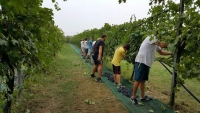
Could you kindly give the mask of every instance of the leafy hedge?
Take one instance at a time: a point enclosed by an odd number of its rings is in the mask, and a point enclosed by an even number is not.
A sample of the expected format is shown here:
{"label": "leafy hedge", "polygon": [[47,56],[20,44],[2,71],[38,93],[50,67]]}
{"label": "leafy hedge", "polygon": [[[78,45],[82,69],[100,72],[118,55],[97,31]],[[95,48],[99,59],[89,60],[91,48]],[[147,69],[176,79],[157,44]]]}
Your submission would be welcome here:
{"label": "leafy hedge", "polygon": [[[80,44],[80,40],[84,38],[89,37],[95,36],[96,39],[100,37],[101,34],[107,34],[105,52],[105,56],[113,56],[116,47],[125,43],[130,43],[132,48],[128,52],[129,57],[126,59],[129,63],[133,63],[136,55],[139,49],[141,43],[143,39],[156,33],[157,32],[159,33],[158,37],[160,41],[163,41],[170,44],[169,45],[168,49],[178,56],[173,55],[168,58],[162,58],[158,59],[173,67],[173,65],[178,75],[178,82],[184,82],[182,79],[198,78],[200,71],[200,56],[199,58],[200,50],[200,37],[199,39],[200,33],[199,34],[200,26],[200,22],[199,24],[200,14],[197,12],[200,7],[200,1],[198,0],[194,2],[189,0],[184,1],[184,12],[182,13],[179,12],[179,3],[176,3],[170,0],[164,2],[162,0],[150,2],[152,6],[148,14],[151,15],[150,17],[141,19],[136,21],[136,18],[132,19],[133,16],[131,17],[130,22],[118,25],[109,25],[107,22],[102,28],[98,29],[94,28],[95,29],[86,30],[76,35],[71,38],[70,42],[79,46]],[[175,57],[177,58],[175,64],[173,60]]]}
{"label": "leafy hedge", "polygon": [[54,24],[53,17],[53,13],[52,9],[44,8],[42,6],[42,0],[11,0],[7,1],[5,0],[1,0],[0,3],[2,8],[0,11],[1,16],[0,19],[0,78],[0,97],[1,99],[0,106],[4,106],[3,111],[7,113],[11,112],[11,104],[13,97],[14,87],[14,83],[15,71],[23,69],[23,73],[26,75],[30,75],[34,73],[44,69],[53,58],[57,52],[61,47],[62,43],[65,41],[65,37],[63,31]]}

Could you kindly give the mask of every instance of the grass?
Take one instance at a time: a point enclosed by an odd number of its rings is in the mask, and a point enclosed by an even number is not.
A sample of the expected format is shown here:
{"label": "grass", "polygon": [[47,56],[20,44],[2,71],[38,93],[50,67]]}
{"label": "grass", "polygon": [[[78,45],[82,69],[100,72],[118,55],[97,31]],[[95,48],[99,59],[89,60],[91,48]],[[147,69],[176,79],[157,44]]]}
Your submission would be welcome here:
{"label": "grass", "polygon": [[[98,112],[107,113],[113,112],[120,113],[130,113],[127,109],[114,95],[106,85],[102,84],[97,84],[94,80],[89,77],[91,70],[88,66],[77,54],[68,44],[65,44],[61,51],[58,55],[51,63],[49,67],[45,73],[37,74],[34,75],[24,81],[24,89],[21,96],[15,104],[14,107],[15,113],[22,113],[26,112],[37,113],[68,113],[66,112],[75,113],[100,113]],[[168,105],[169,100],[169,96],[171,87],[171,81],[172,77],[164,67],[158,62],[154,62],[150,72],[149,80],[147,84],[148,88],[147,94],[154,97],[159,100]],[[176,96],[174,109],[181,112],[178,113],[200,113],[200,104],[196,101],[180,86],[180,91],[176,93]],[[185,86],[189,89],[200,99],[199,83],[195,78],[190,80],[185,80]],[[125,61],[121,61],[122,72],[122,76],[127,79],[130,79],[133,70],[133,66]],[[109,60],[104,62],[106,66],[112,69],[112,66]],[[85,100],[90,100],[96,103],[94,105],[90,105],[85,102]],[[85,76],[84,73],[88,73]],[[110,98],[109,100],[106,98]]]}
{"label": "grass", "polygon": [[[21,97],[19,104],[15,106],[15,111],[20,113],[24,112],[39,113],[100,113],[98,112],[105,113],[116,112],[125,113],[129,113],[129,110],[117,99],[106,85],[102,84],[96,83],[94,79],[89,77],[91,69],[77,54],[69,45],[70,44],[65,44],[61,51],[58,55],[51,63],[49,67],[46,71],[46,73],[36,74],[25,80],[24,84],[25,86],[25,90],[23,90],[23,94]],[[96,103],[92,105],[85,102],[85,100],[90,100]],[[84,73],[88,73],[85,76]],[[110,98],[109,100],[106,98]]]}
{"label": "grass", "polygon": [[[153,66],[151,67],[150,72],[149,80],[147,84],[147,85],[149,88],[148,92],[147,90],[148,95],[152,96],[156,98],[166,104],[168,104],[170,100],[170,96],[171,86],[172,77],[168,71],[158,62],[154,62]],[[189,95],[189,93],[187,93],[183,87],[180,87],[178,88],[180,91],[176,93],[175,103],[174,108],[176,110],[181,112],[179,113],[200,113],[200,104]],[[196,79],[188,79],[190,80],[185,80],[185,85],[199,100],[200,98],[200,93],[199,86],[200,82]],[[133,68],[132,64],[127,64],[127,62],[126,61],[122,61],[120,65],[121,65],[122,74],[120,75],[129,80],[131,76]],[[112,69],[110,61],[107,61],[105,65],[109,68]]]}

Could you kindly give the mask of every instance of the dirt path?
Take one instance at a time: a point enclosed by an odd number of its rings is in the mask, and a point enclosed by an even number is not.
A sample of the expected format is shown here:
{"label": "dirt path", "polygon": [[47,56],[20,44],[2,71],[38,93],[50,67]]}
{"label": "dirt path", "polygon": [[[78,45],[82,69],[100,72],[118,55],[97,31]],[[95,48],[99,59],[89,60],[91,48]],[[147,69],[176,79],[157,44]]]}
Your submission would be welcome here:
{"label": "dirt path", "polygon": [[[46,74],[42,75],[36,75],[36,77],[32,78],[32,82],[28,84],[31,86],[29,90],[34,95],[32,101],[27,105],[30,112],[35,113],[130,113],[130,111],[119,101],[105,84],[101,83],[96,83],[94,78],[89,78],[89,74],[91,70],[77,54],[69,45],[65,45],[61,52],[57,57],[51,64]],[[89,100],[94,104],[89,104],[84,100]]]}

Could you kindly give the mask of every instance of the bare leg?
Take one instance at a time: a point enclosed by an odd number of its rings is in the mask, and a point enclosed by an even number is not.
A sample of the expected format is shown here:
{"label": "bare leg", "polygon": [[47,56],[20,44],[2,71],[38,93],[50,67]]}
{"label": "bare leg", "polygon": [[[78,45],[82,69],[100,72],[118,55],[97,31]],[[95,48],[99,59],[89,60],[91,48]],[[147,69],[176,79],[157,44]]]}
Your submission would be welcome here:
{"label": "bare leg", "polygon": [[117,83],[116,78],[116,74],[113,74],[114,82],[115,83]]}
{"label": "bare leg", "polygon": [[96,65],[93,66],[92,74],[94,74],[96,71],[98,66]]}
{"label": "bare leg", "polygon": [[121,84],[120,79],[120,74],[116,74],[116,82],[119,84],[117,85]]}
{"label": "bare leg", "polygon": [[88,57],[87,53],[85,59],[87,62]]}
{"label": "bare leg", "polygon": [[144,98],[145,94],[145,81],[142,81],[140,85],[141,94],[141,98]]}
{"label": "bare leg", "polygon": [[132,98],[136,98],[136,95],[138,87],[140,83],[139,81],[135,81],[134,83],[133,90]]}
{"label": "bare leg", "polygon": [[99,64],[98,67],[98,73],[97,78],[101,78],[102,71],[103,65],[104,64]]}

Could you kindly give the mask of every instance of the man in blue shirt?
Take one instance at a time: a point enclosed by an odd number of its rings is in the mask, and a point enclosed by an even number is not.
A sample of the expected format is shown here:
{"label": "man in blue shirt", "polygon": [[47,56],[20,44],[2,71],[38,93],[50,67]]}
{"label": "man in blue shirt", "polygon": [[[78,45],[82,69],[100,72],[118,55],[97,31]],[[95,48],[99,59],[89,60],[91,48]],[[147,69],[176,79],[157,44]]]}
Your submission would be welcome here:
{"label": "man in blue shirt", "polygon": [[86,61],[87,63],[87,59],[90,58],[92,50],[92,45],[94,38],[93,36],[87,43],[88,45],[88,52],[86,57]]}

